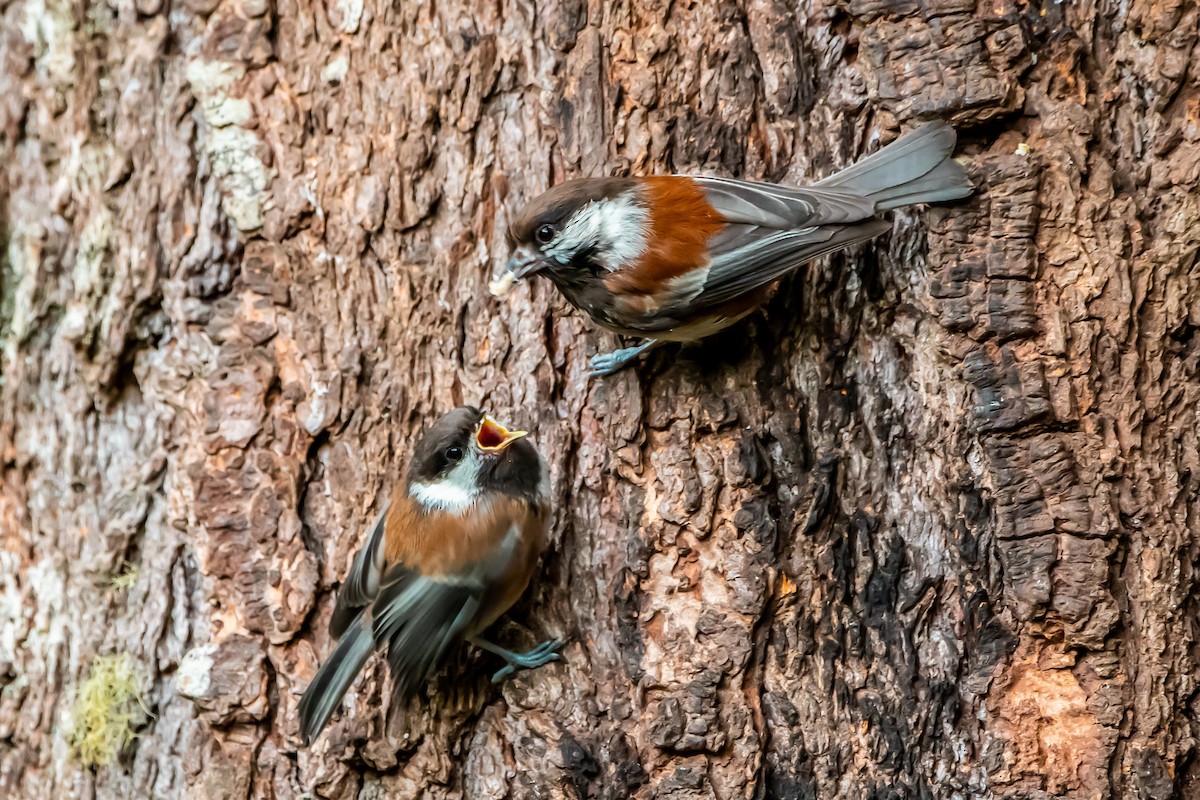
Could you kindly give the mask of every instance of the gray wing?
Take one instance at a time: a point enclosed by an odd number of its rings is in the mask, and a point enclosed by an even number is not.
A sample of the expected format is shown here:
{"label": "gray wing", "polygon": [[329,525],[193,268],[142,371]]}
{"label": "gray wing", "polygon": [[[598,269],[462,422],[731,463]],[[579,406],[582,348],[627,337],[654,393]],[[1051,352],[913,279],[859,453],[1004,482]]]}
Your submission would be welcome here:
{"label": "gray wing", "polygon": [[875,215],[875,205],[868,197],[849,188],[796,187],[715,177],[693,178],[702,188],[710,204],[732,225],[749,225],[779,230],[786,230],[828,224],[858,222]]}
{"label": "gray wing", "polygon": [[658,320],[682,319],[704,308],[715,306],[767,285],[806,262],[879,235],[891,225],[875,216],[879,212],[914,204],[940,202],[969,196],[973,189],[964,167],[950,158],[956,142],[955,130],[943,122],[933,122],[921,126],[871,155],[811,186],[797,187],[713,177],[694,178],[710,203],[729,223],[709,244],[711,262],[703,280],[686,274],[669,286],[656,311]]}
{"label": "gray wing", "polygon": [[437,667],[448,647],[462,635],[479,611],[484,585],[470,576],[430,578],[403,566],[397,566],[389,570],[372,608],[372,635],[378,647],[386,643],[394,698],[405,699],[415,693]]}
{"label": "gray wing", "polygon": [[[752,231],[744,231],[714,247],[706,279],[700,291],[689,298],[679,298],[693,313],[701,308],[718,306],[772,283],[808,261],[870,239],[890,229],[890,222],[878,219],[871,219],[862,223],[850,225],[825,225],[785,231],[757,228]],[[670,313],[673,308],[669,304],[665,310]]]}
{"label": "gray wing", "polygon": [[[336,649],[316,675],[299,703],[302,735],[307,744],[318,736],[373,652],[386,644],[394,697],[406,699],[416,691],[436,668],[445,652],[475,616],[480,604],[481,586],[470,582],[432,579],[403,566],[393,567],[381,578],[368,559],[357,563],[364,583],[348,582],[347,587],[359,592],[362,585],[373,584],[376,595],[370,605],[370,613],[363,613],[361,606],[343,605],[339,597],[339,610],[346,614],[346,627],[336,632],[340,636]],[[362,552],[368,552],[377,541],[374,535]]]}
{"label": "gray wing", "polygon": [[828,253],[870,238],[889,229],[890,225],[876,218],[874,203],[867,197],[851,189],[837,188],[794,187],[721,178],[695,178],[702,187],[710,203],[729,223],[709,244],[710,264],[705,283],[674,287],[677,296],[663,306],[667,313],[686,304],[691,311],[721,304],[769,284],[806,262]]}
{"label": "gray wing", "polygon": [[364,607],[371,603],[379,593],[384,565],[385,549],[383,545],[384,523],[389,504],[386,503],[378,516],[366,543],[358,553],[340,590],[330,624],[330,633],[335,638],[340,638]]}

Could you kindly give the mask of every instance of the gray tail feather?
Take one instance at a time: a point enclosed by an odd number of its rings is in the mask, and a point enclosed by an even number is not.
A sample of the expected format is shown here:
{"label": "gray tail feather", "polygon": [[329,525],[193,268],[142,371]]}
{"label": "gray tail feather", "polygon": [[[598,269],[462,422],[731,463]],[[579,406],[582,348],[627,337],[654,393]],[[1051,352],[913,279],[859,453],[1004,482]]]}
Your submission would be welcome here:
{"label": "gray tail feather", "polygon": [[320,669],[305,693],[299,705],[302,737],[306,745],[319,735],[343,697],[374,649],[374,642],[369,628],[360,615],[344,633],[334,652]]}
{"label": "gray tail feather", "polygon": [[963,166],[948,157],[927,174],[917,179],[878,193],[870,195],[879,211],[889,210],[920,203],[934,203],[958,199],[968,196],[974,191]]}
{"label": "gray tail feather", "polygon": [[875,202],[877,210],[882,211],[919,203],[930,203],[962,198],[970,195],[973,189],[964,167],[950,158],[956,144],[956,133],[950,125],[940,121],[928,123],[905,135],[873,154],[817,183],[817,187],[840,188],[859,193]]}

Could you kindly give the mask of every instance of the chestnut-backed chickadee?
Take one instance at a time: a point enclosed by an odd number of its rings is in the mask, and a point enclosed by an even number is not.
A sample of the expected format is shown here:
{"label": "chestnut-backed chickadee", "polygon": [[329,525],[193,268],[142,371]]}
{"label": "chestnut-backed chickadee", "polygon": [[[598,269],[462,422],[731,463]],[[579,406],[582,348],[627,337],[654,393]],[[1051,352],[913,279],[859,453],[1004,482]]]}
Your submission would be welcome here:
{"label": "chestnut-backed chickadee", "polygon": [[450,646],[462,639],[503,658],[508,664],[492,677],[495,682],[520,668],[538,667],[558,658],[559,640],[549,641],[526,653],[514,653],[485,640],[479,635],[518,599],[531,579],[544,544],[549,520],[549,479],[547,466],[523,431],[511,430],[472,407],[460,407],[443,416],[429,428],[416,446],[404,486],[391,496],[341,588],[330,623],[330,633],[339,640],[335,650],[314,678],[299,704],[302,736],[307,744],[319,734],[373,650],[386,649],[395,701],[405,701],[428,679]]}
{"label": "chestnut-backed chickadee", "polygon": [[557,185],[530,202],[512,221],[508,235],[515,252],[504,273],[491,287],[494,294],[504,294],[514,281],[539,272],[550,278],[570,303],[604,327],[620,334],[650,337],[644,344],[593,357],[592,374],[610,374],[661,341],[694,341],[739,321],[764,301],[775,281],[810,260],[877,236],[892,227],[877,214],[904,206],[964,198],[973,191],[964,167],[950,158],[957,138],[951,126],[936,121],[920,127],[859,162],[806,188],[709,177],[670,176],[578,179]]}

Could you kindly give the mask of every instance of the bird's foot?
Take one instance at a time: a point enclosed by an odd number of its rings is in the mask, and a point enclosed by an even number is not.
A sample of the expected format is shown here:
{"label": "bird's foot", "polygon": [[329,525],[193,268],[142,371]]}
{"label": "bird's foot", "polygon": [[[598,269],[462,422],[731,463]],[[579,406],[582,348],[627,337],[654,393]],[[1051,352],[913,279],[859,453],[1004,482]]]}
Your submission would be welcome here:
{"label": "bird's foot", "polygon": [[517,653],[505,650],[494,645],[488,649],[505,659],[509,663],[493,675],[491,679],[491,683],[498,683],[521,669],[532,669],[560,659],[561,655],[557,651],[565,644],[563,639],[552,639],[525,653]]}
{"label": "bird's foot", "polygon": [[658,340],[650,339],[643,343],[635,346],[618,349],[610,353],[599,353],[592,357],[590,364],[589,376],[599,377],[614,373],[625,367],[636,358],[660,344]]}

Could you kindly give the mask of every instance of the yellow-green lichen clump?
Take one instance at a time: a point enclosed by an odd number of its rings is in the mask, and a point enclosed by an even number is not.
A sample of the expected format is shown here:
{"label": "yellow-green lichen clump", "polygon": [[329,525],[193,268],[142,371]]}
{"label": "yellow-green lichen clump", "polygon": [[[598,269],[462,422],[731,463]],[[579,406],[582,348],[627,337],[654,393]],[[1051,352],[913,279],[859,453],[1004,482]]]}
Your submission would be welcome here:
{"label": "yellow-green lichen clump", "polygon": [[113,762],[135,737],[135,727],[144,720],[145,714],[138,688],[133,664],[127,653],[95,657],[89,675],[79,687],[74,704],[71,744],[84,766],[104,766]]}

